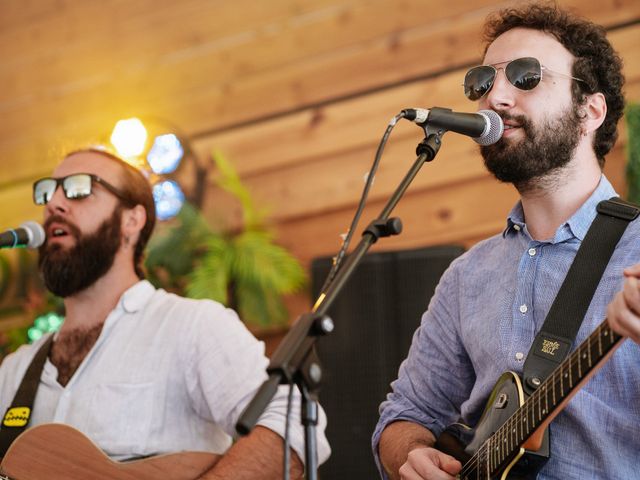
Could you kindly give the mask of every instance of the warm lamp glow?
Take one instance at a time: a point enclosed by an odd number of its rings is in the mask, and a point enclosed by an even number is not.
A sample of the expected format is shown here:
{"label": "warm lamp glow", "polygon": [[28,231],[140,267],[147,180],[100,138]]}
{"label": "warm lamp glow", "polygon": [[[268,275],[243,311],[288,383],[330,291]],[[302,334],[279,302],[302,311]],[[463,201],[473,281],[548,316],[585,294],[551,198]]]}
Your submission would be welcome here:
{"label": "warm lamp glow", "polygon": [[145,148],[147,136],[147,132],[142,122],[137,117],[118,121],[115,126],[111,137],[111,141],[119,155],[124,158],[128,158],[135,157],[142,154]]}

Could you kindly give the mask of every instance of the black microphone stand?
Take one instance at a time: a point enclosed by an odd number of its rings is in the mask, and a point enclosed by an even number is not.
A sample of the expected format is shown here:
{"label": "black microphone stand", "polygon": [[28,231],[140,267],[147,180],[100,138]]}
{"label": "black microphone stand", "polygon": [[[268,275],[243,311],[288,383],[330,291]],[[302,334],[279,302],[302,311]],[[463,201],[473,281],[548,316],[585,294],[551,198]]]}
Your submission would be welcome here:
{"label": "black microphone stand", "polygon": [[378,217],[367,226],[358,245],[348,257],[330,285],[318,298],[312,312],[301,315],[295,322],[274,353],[267,369],[269,377],[259,389],[238,420],[236,428],[239,434],[246,435],[251,431],[275,394],[279,384],[287,384],[296,383],[301,393],[301,421],[305,429],[305,449],[306,479],[317,480],[317,450],[316,427],[318,421],[318,393],[322,376],[322,369],[314,347],[317,338],[331,332],[334,326],[332,320],[325,314],[371,245],[380,238],[399,234],[403,228],[399,218],[389,218],[390,213],[397,204],[424,163],[434,159],[441,146],[441,137],[446,131],[425,126],[426,136],[416,149],[417,159],[389,200]]}

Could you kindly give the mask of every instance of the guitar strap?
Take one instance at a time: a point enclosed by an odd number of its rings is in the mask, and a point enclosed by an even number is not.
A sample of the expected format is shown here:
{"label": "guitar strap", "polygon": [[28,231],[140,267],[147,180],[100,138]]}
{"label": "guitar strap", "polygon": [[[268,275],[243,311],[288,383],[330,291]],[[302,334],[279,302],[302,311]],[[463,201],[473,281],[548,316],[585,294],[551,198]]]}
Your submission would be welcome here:
{"label": "guitar strap", "polygon": [[0,430],[0,458],[4,457],[12,442],[27,428],[40,381],[40,378],[53,341],[53,333],[47,338],[36,353],[27,369],[10,406],[5,413]]}
{"label": "guitar strap", "polygon": [[535,338],[524,364],[523,386],[529,396],[553,370],[562,362],[569,352],[601,278],[614,250],[630,221],[638,217],[640,211],[638,207],[619,198],[615,197],[601,202],[597,206],[597,214],[588,231],[581,245],[540,331]]}
{"label": "guitar strap", "polygon": [[[524,364],[522,386],[529,397],[542,382],[564,359],[568,354],[587,311],[597,287],[617,244],[630,222],[639,216],[640,211],[638,207],[619,198],[615,197],[601,202],[597,206],[597,214],[589,229],[563,282],[540,331],[536,336]],[[549,429],[544,434],[541,448],[537,452],[529,451],[522,464],[513,468],[511,478],[533,479],[529,472],[536,472],[548,458],[550,454],[549,441]]]}

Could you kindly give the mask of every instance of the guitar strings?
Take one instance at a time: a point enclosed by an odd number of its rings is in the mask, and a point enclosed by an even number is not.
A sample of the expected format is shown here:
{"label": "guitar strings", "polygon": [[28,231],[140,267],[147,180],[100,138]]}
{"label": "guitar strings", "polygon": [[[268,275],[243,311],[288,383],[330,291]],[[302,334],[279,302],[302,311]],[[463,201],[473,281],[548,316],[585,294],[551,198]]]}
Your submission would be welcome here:
{"label": "guitar strings", "polygon": [[[558,402],[553,400],[549,402],[548,394],[550,385],[555,400],[555,392],[559,390],[561,402],[566,396],[563,387],[563,377],[568,378],[568,394],[575,386],[571,368],[578,367],[577,383],[583,379],[606,355],[622,337],[613,332],[605,319],[596,329],[566,360],[562,362],[529,398],[524,403],[519,409],[514,412],[494,434],[488,438],[465,465],[461,471],[462,478],[473,471],[480,472],[481,459],[487,458],[489,471],[491,472],[506,460],[506,456],[511,449],[509,437],[513,431],[517,436],[517,424],[521,426],[521,440],[515,438],[513,443],[519,444],[526,439],[530,432],[530,422],[526,427],[522,427],[531,413],[532,423],[535,423],[535,415],[537,407],[540,423],[547,417]],[[598,347],[598,354],[597,361],[593,364],[591,352]],[[587,359],[588,364],[583,371],[581,361]],[[603,346],[603,336],[608,338],[609,345]],[[504,459],[501,453],[506,443],[507,449]],[[544,394],[545,410],[541,409]],[[500,447],[495,446],[495,439],[499,440]],[[499,451],[495,457],[493,455],[498,449]]]}

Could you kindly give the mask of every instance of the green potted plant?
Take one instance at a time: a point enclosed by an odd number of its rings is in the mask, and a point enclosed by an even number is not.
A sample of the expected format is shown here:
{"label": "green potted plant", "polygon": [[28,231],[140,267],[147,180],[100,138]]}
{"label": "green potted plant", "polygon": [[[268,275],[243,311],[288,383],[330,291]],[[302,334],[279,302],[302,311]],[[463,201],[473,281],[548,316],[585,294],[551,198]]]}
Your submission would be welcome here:
{"label": "green potted plant", "polygon": [[215,152],[212,157],[219,174],[215,182],[219,187],[233,196],[241,205],[243,221],[240,231],[231,232],[209,225],[200,212],[190,204],[185,204],[169,229],[154,236],[150,243],[146,263],[150,281],[169,290],[178,291],[192,298],[210,298],[235,309],[250,327],[262,329],[287,325],[288,313],[283,302],[283,295],[296,292],[305,285],[306,275],[298,261],[286,250],[275,243],[273,233],[268,229],[265,210],[257,208],[255,202],[233,167],[221,153]]}

